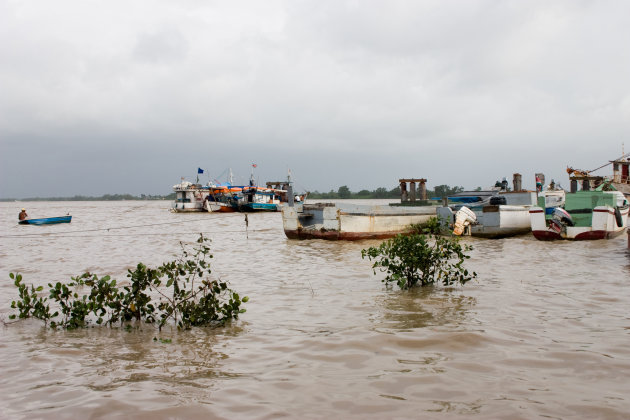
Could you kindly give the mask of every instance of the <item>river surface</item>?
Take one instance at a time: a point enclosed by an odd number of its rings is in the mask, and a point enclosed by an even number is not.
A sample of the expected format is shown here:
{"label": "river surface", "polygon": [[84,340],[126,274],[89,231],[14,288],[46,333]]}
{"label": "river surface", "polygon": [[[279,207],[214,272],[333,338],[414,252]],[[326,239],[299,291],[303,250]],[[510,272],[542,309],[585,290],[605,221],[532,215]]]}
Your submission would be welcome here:
{"label": "river surface", "polygon": [[[536,241],[531,235],[499,240],[465,240],[474,246],[466,266],[478,273],[478,280],[449,289],[439,286],[402,291],[384,286],[381,273],[373,274],[370,262],[361,258],[361,250],[380,241],[340,242],[288,240],[284,235],[280,213],[250,214],[247,230],[243,214],[172,214],[167,201],[121,201],[117,202],[60,202],[0,203],[0,318],[7,323],[17,293],[8,272],[22,272],[26,284],[45,285],[88,271],[126,281],[126,271],[140,262],[153,267],[179,256],[180,242],[194,242],[201,231],[211,238],[213,275],[229,282],[232,289],[250,298],[240,319],[223,329],[195,328],[191,331],[161,330],[146,325],[137,330],[101,327],[70,331],[45,329],[37,319],[0,326],[0,419],[274,419],[278,418],[391,419],[491,419],[630,419],[630,261],[626,235],[609,241],[545,243]],[[73,214],[72,224],[41,226],[18,226],[16,217],[23,206],[32,218]]]}

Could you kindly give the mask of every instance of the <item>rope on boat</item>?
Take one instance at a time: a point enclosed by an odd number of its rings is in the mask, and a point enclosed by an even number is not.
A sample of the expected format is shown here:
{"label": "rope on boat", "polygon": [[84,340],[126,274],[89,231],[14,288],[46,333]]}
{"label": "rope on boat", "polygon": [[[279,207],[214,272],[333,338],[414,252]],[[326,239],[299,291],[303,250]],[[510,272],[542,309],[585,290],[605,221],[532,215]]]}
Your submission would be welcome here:
{"label": "rope on boat", "polygon": [[[605,167],[612,164],[612,161],[611,161],[599,167],[589,171],[586,172],[590,173],[596,171]],[[624,159],[626,157],[630,156],[630,153],[627,153],[619,158],[615,159],[616,161]]]}

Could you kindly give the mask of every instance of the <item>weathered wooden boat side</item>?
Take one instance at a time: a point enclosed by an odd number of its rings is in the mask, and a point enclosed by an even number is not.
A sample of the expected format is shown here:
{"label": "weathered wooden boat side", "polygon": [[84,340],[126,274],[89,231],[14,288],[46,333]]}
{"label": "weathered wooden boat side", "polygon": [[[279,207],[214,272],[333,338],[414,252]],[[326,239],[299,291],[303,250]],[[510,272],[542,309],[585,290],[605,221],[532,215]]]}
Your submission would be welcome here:
{"label": "weathered wooden boat side", "polygon": [[252,185],[243,189],[242,199],[238,200],[237,205],[238,211],[243,212],[260,212],[269,211],[274,212],[281,211],[282,207],[287,205],[290,200],[299,202],[303,202],[306,198],[306,194],[302,194],[294,195],[292,182],[289,174],[286,181],[274,181],[265,183],[267,188],[253,185],[254,180],[249,181]]}
{"label": "weathered wooden boat side", "polygon": [[286,236],[291,239],[318,239],[341,240],[383,239],[392,237],[398,234],[408,232],[412,224],[424,223],[436,215],[436,206],[408,207],[398,207],[375,205],[360,205],[344,203],[316,203],[282,207],[283,225]]}
{"label": "weathered wooden boat side", "polygon": [[617,190],[621,192],[630,200],[630,160],[629,155],[625,155],[620,158],[613,161],[611,161],[613,168],[612,184]]}
{"label": "weathered wooden boat side", "polygon": [[280,210],[280,204],[271,203],[249,202],[239,203],[239,208],[238,208],[240,212],[247,212],[268,211],[275,212]]}
{"label": "weathered wooden boat side", "polygon": [[471,236],[487,238],[502,238],[530,233],[531,229],[529,214],[529,210],[532,206],[510,205],[498,205],[496,206],[490,205],[482,208],[478,215],[478,224],[471,225]]}
{"label": "weathered wooden boat side", "polygon": [[206,211],[211,212],[229,213],[237,211],[237,207],[231,203],[227,201],[216,201],[206,200],[205,205]]}
{"label": "weathered wooden boat side", "polygon": [[[609,161],[609,163],[594,170],[587,171],[570,167],[567,168],[571,185],[570,189],[572,193],[578,192],[579,187],[584,191],[594,189],[603,184],[608,183],[614,187],[614,189],[624,194],[626,198],[630,199],[630,154],[623,153],[619,158]],[[593,175],[592,173],[612,163],[613,172],[612,176]]]}
{"label": "weathered wooden boat side", "polygon": [[533,235],[538,239],[547,241],[564,239],[573,240],[589,240],[610,239],[618,236],[625,232],[627,228],[628,215],[630,210],[628,203],[621,192],[613,191],[579,191],[575,193],[568,193],[566,197],[566,203],[563,211],[567,214],[566,218],[559,211],[551,215],[546,215],[544,210],[540,207],[535,207],[530,210],[530,218]]}
{"label": "weathered wooden boat side", "polygon": [[[514,191],[507,191],[507,183],[499,190],[479,191],[477,196],[472,192],[464,192],[452,197],[448,197],[449,205],[438,208],[437,213],[444,228],[452,228],[455,235],[462,235],[486,238],[502,238],[529,233],[531,229],[529,210],[536,204],[537,197],[535,191],[521,190],[521,175],[517,173],[514,176]],[[462,203],[461,198],[465,196],[468,200]]]}
{"label": "weathered wooden boat side", "polygon": [[170,211],[177,212],[202,212],[207,211],[205,207],[206,199],[210,193],[210,188],[196,183],[195,184],[182,180],[181,183],[173,186],[173,190],[175,193],[175,198]]}
{"label": "weathered wooden boat side", "polygon": [[65,216],[45,218],[31,219],[27,219],[19,221],[19,224],[26,225],[40,225],[49,224],[70,223],[73,216],[67,215]]}
{"label": "weathered wooden boat side", "polygon": [[426,194],[426,179],[420,178],[400,179],[401,202],[397,204],[383,205],[363,205],[347,203],[326,203],[304,204],[295,205],[292,194],[289,194],[289,201],[282,209],[283,225],[286,236],[291,239],[361,240],[366,239],[386,239],[411,230],[411,225],[423,223],[436,216],[436,206],[428,205]]}

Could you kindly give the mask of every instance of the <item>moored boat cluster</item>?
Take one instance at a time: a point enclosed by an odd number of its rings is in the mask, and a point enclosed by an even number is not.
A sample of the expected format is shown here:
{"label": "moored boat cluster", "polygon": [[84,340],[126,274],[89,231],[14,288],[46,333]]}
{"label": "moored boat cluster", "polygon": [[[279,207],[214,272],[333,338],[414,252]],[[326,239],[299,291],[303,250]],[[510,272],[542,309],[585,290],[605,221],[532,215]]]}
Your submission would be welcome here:
{"label": "moored boat cluster", "polygon": [[256,185],[252,172],[251,178],[248,185],[233,185],[231,180],[223,184],[211,184],[205,185],[183,181],[173,187],[176,197],[171,210],[175,212],[245,212],[268,211],[280,211],[281,207],[292,201],[302,202],[305,198],[305,194],[294,195],[290,177],[285,181],[267,182],[265,187]]}
{"label": "moored boat cluster", "polygon": [[547,185],[543,174],[536,174],[536,191],[524,190],[520,173],[514,174],[512,189],[505,179],[490,189],[455,193],[449,196],[428,199],[425,178],[400,178],[401,202],[387,205],[363,205],[344,202],[326,203],[304,203],[307,194],[294,194],[291,178],[281,182],[267,182],[265,187],[255,185],[252,174],[249,185],[235,186],[230,183],[204,186],[187,182],[175,185],[176,198],[173,211],[243,212],[262,211],[281,211],[285,235],[291,239],[316,239],[351,240],[388,238],[411,230],[411,225],[423,224],[433,217],[437,217],[445,233],[461,236],[471,236],[487,238],[501,238],[532,233],[537,240],[567,239],[574,240],[606,239],[615,237],[627,230],[630,191],[629,160],[622,158],[612,161],[614,172],[613,178],[591,176],[588,172],[569,169],[571,191],[567,192],[552,182]]}
{"label": "moored boat cluster", "polygon": [[507,180],[488,190],[461,192],[448,197],[436,198],[443,203],[433,205],[426,197],[425,179],[400,179],[401,203],[386,205],[361,205],[342,203],[318,203],[283,207],[283,225],[286,236],[293,239],[336,239],[351,240],[388,238],[411,230],[411,225],[425,223],[432,217],[437,217],[446,233],[487,238],[501,238],[531,233],[539,240],[569,239],[574,240],[605,239],[616,237],[627,230],[629,208],[628,197],[616,189],[615,180],[628,183],[628,169],[630,162],[618,160],[615,169],[624,172],[611,180],[602,179],[598,182],[591,180],[581,182],[582,190],[567,192],[556,186],[553,181],[545,187],[544,174],[537,174],[537,191],[522,190],[521,185],[521,174],[514,174],[513,189],[509,190]]}

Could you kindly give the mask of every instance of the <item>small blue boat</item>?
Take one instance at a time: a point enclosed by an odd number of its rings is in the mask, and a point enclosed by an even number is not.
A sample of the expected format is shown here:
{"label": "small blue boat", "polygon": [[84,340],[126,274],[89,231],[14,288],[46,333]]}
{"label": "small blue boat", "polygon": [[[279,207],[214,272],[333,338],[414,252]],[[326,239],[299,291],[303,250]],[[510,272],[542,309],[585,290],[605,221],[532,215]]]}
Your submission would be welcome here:
{"label": "small blue boat", "polygon": [[33,225],[53,224],[64,223],[70,223],[73,216],[67,215],[68,216],[54,217],[47,218],[31,219],[27,219],[19,221],[19,224],[28,225],[28,224]]}

